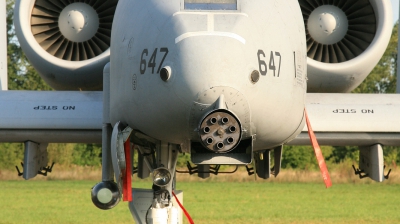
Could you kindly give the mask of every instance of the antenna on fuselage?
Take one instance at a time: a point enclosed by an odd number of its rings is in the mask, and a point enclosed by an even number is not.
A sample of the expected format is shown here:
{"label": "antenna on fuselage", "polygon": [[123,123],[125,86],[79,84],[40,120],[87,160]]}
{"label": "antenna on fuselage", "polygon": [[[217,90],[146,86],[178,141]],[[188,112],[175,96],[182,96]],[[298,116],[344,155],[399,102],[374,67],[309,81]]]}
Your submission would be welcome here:
{"label": "antenna on fuselage", "polygon": [[0,1],[0,50],[1,48],[0,57],[0,89],[3,90],[7,90],[8,88],[7,64],[7,33],[6,21],[7,17],[6,12],[6,1]]}

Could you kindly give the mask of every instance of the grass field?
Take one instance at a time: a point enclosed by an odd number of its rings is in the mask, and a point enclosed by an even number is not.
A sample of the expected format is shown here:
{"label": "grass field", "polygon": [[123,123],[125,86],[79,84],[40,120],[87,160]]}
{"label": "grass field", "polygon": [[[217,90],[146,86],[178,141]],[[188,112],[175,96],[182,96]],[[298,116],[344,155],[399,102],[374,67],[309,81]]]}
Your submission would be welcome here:
{"label": "grass field", "polygon": [[[184,204],[196,223],[329,223],[400,223],[400,184],[378,184],[361,182],[357,184],[335,184],[331,189],[325,189],[323,183],[290,183],[238,181],[229,182],[221,181],[186,181],[178,182],[178,189],[184,190]],[[90,197],[90,189],[97,181],[56,180],[50,181],[13,181],[0,181],[0,223],[119,223],[133,223],[127,204],[122,202],[114,209],[107,211],[98,210],[92,203]],[[151,184],[147,181],[134,181],[133,187],[144,188],[149,188]]]}

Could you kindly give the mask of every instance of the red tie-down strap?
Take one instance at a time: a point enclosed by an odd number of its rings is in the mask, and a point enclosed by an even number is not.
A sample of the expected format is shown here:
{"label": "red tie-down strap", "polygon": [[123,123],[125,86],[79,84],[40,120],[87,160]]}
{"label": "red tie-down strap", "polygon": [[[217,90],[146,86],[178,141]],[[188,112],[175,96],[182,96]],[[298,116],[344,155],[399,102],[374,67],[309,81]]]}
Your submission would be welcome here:
{"label": "red tie-down strap", "polygon": [[305,112],[306,122],[308,130],[308,133],[317,159],[323,178],[327,189],[328,188],[332,186],[332,184],[331,179],[321,150],[311,126],[307,113],[306,109],[303,111]]}
{"label": "red tie-down strap", "polygon": [[129,138],[128,139],[124,144],[125,157],[126,165],[126,170],[125,175],[123,178],[123,201],[127,201],[131,202],[132,200],[132,189],[131,184],[132,170],[131,151],[131,146]]}
{"label": "red tie-down strap", "polygon": [[194,222],[190,215],[189,214],[180,202],[179,200],[173,191],[172,192],[173,195],[176,200],[176,201],[180,207],[182,209],[190,224],[194,224]]}

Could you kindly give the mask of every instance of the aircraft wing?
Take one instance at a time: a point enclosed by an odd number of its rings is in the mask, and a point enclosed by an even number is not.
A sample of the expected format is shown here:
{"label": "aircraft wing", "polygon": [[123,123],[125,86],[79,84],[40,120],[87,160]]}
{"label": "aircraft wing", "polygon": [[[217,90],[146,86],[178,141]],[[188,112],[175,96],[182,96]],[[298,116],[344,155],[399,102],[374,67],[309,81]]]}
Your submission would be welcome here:
{"label": "aircraft wing", "polygon": [[0,142],[19,142],[32,141],[38,143],[101,143],[101,138],[103,106],[103,99],[102,92],[54,91],[0,91],[0,107],[2,110],[0,117]]}
{"label": "aircraft wing", "polygon": [[[54,143],[102,143],[103,113],[103,92],[53,91],[0,91],[0,107],[2,111],[0,118],[0,142],[25,142],[28,148],[40,147],[41,144]],[[349,146],[366,146],[370,150],[364,149],[360,155],[373,164],[377,165],[370,168],[360,163],[360,169],[369,170],[369,175],[373,180],[381,181],[385,178],[383,174],[384,170],[381,145],[390,146],[400,146],[400,127],[395,124],[400,124],[400,94],[320,94],[308,93],[307,98],[306,109],[320,145]],[[311,145],[306,126],[303,131],[292,141],[287,145]],[[24,176],[28,179],[36,176],[38,168],[34,166],[29,170],[27,165],[24,169]],[[29,157],[27,153],[25,165],[29,163]],[[32,150],[26,150],[26,152],[32,152]],[[36,157],[36,153],[30,157]],[[43,164],[47,164],[46,160]]]}
{"label": "aircraft wing", "polygon": [[[103,109],[103,93],[99,91],[94,92],[62,91],[0,91],[0,106],[2,110],[0,121],[0,142],[23,142],[28,141],[54,143],[101,143],[101,136]],[[395,124],[400,124],[400,95],[394,94],[348,94],[308,93],[306,107],[315,133],[321,145],[350,146],[367,146],[379,143],[383,145],[400,145],[400,126]],[[310,145],[306,125],[301,134],[287,144],[292,145]]]}
{"label": "aircraft wing", "polygon": [[[396,146],[400,145],[400,128],[398,124],[400,123],[400,95],[396,94],[334,94],[308,93],[306,98],[307,100],[306,106],[313,129],[316,134],[318,140],[321,145],[348,146],[368,146],[376,144],[380,144],[390,146]],[[310,143],[306,125],[301,133],[297,138],[287,144],[291,145],[309,145]]]}
{"label": "aircraft wing", "polygon": [[[40,148],[40,144],[53,143],[101,143],[102,139],[103,115],[103,92],[98,91],[94,92],[60,91],[61,92],[47,91],[0,91],[0,107],[2,111],[0,119],[0,142],[25,142],[28,148]],[[375,164],[370,168],[360,162],[360,168],[368,171],[371,178],[377,181],[381,181],[385,178],[383,174],[384,170],[381,145],[400,145],[400,127],[398,127],[400,110],[400,95],[392,94],[307,94],[307,101],[306,108],[318,140],[321,145],[349,146],[370,146],[369,150],[360,151],[365,160]],[[292,145],[310,145],[306,126],[301,134],[287,144]],[[24,178],[28,179],[36,176],[38,167],[25,165]],[[33,158],[39,154],[28,155],[33,150],[26,150],[25,164],[33,164]],[[42,161],[45,167],[48,161]],[[39,150],[37,152],[44,153]]]}

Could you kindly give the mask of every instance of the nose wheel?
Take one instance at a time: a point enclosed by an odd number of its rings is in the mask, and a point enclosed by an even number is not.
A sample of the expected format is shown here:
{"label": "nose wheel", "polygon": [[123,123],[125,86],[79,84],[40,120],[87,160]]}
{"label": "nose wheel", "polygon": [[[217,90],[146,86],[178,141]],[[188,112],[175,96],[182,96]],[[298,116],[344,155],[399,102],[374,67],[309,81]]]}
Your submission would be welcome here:
{"label": "nose wheel", "polygon": [[110,209],[114,207],[119,203],[120,199],[120,195],[117,184],[115,182],[109,181],[104,181],[97,184],[92,188],[91,195],[92,201],[96,207],[97,207],[101,209],[106,210]]}

